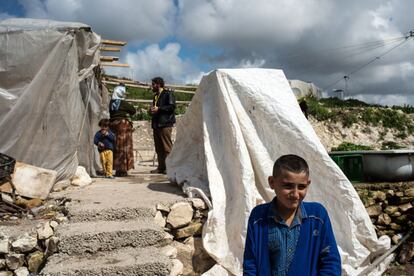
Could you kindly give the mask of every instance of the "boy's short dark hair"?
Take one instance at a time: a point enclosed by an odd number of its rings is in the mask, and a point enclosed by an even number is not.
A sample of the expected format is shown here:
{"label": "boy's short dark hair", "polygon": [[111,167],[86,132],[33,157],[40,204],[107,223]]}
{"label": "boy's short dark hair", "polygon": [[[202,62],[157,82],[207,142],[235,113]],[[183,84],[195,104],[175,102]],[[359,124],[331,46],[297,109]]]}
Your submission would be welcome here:
{"label": "boy's short dark hair", "polygon": [[98,124],[98,126],[102,128],[103,127],[109,127],[110,123],[110,120],[105,118],[103,119],[101,119]]}
{"label": "boy's short dark hair", "polygon": [[288,155],[284,155],[278,158],[275,162],[273,168],[273,177],[276,177],[281,175],[283,171],[288,171],[294,173],[301,173],[305,172],[308,176],[309,174],[309,168],[307,162],[302,158],[296,155],[290,154]]}
{"label": "boy's short dark hair", "polygon": [[162,87],[163,88],[165,84],[163,78],[159,77],[156,77],[151,80],[153,82],[151,83],[159,84],[161,88]]}

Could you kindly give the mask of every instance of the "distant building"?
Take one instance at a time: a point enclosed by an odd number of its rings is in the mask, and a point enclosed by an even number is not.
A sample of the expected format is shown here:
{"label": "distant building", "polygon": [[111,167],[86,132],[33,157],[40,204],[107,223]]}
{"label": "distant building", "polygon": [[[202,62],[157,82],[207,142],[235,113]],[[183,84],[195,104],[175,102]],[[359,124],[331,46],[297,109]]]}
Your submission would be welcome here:
{"label": "distant building", "polygon": [[299,98],[307,96],[312,95],[318,99],[322,97],[322,90],[318,87],[315,84],[306,82],[299,80],[288,80],[292,90],[296,97],[297,98]]}

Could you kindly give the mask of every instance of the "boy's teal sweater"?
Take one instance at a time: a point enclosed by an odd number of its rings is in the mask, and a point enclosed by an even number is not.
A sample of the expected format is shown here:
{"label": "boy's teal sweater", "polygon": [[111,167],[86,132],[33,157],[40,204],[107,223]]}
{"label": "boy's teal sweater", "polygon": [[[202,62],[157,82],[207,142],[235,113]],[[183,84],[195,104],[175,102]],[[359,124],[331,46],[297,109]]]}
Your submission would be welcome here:
{"label": "boy's teal sweater", "polygon": [[[301,207],[305,209],[307,216],[302,218],[299,240],[298,241],[296,251],[289,269],[288,275],[341,275],[341,261],[331,224],[327,211],[321,204],[314,202],[302,202]],[[249,219],[245,246],[243,266],[244,275],[255,275],[266,276],[271,274],[268,245],[268,214],[270,203],[266,203],[255,207],[252,211]]]}

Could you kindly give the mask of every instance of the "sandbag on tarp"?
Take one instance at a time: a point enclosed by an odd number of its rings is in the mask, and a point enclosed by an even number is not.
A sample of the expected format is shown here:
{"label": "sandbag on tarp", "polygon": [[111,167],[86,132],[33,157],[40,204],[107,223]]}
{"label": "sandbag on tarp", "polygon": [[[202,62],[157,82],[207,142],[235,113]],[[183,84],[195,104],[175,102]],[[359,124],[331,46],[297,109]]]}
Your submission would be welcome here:
{"label": "sandbag on tarp", "polygon": [[58,171],[58,179],[71,178],[79,164],[84,166],[92,176],[98,163],[97,154],[93,146],[93,137],[99,118],[107,107],[107,100],[102,93],[95,75],[98,69],[100,37],[91,31],[87,24],[29,19],[9,19],[0,22],[0,151],[9,155],[20,161],[40,167]]}
{"label": "sandbag on tarp", "polygon": [[208,219],[203,230],[203,242],[206,249],[222,268],[215,268],[209,275],[227,270],[231,274],[240,275],[247,224],[249,213],[256,204],[271,200],[275,194],[267,185],[267,177],[271,174],[274,161],[283,154],[297,154],[306,159],[310,166],[310,174],[312,181],[306,200],[321,202],[327,209],[331,218],[343,263],[343,271],[345,275],[355,275],[369,265],[370,258],[382,253],[390,247],[390,239],[386,237],[378,239],[367,212],[352,185],[334,162],[330,158],[313,129],[302,113],[286,78],[281,70],[264,69],[230,69],[215,71],[204,77],[186,113],[177,126],[177,137],[172,151],[167,160],[168,176],[184,185],[185,191],[190,191],[189,187],[198,188],[211,198],[213,207],[209,212]]}

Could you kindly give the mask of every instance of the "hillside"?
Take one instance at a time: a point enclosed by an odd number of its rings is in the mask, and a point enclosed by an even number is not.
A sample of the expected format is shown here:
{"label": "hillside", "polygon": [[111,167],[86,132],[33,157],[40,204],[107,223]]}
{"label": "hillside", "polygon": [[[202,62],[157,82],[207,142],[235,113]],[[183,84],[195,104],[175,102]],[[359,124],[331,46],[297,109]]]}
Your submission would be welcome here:
{"label": "hillside", "polygon": [[[409,149],[414,149],[414,115],[412,107],[386,107],[371,105],[355,100],[341,101],[337,99],[324,99],[319,101],[313,98],[306,98],[309,108],[309,122],[310,122],[325,148],[329,151],[333,150],[344,143],[350,143],[355,145],[359,149],[398,149],[402,148]],[[138,141],[139,148],[152,148],[152,133],[150,129],[148,121],[149,117],[142,104],[138,107],[138,114],[135,118],[145,119],[136,122],[135,125],[136,130],[133,137]],[[180,104],[180,109],[178,113],[185,113],[184,106]],[[345,145],[345,149],[349,149],[349,146]]]}
{"label": "hillside", "polygon": [[[400,106],[387,107],[375,105],[370,105],[360,101],[354,100],[341,101],[335,98],[323,99],[319,101],[313,98],[306,98],[309,108],[309,120],[322,143],[328,151],[334,150],[343,143],[351,143],[357,145],[361,149],[373,149],[377,150],[398,149],[403,148],[410,149],[414,148],[414,120],[413,108],[409,106],[399,107]],[[337,150],[343,150],[343,147]]]}

